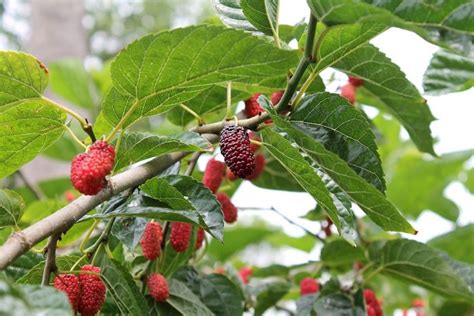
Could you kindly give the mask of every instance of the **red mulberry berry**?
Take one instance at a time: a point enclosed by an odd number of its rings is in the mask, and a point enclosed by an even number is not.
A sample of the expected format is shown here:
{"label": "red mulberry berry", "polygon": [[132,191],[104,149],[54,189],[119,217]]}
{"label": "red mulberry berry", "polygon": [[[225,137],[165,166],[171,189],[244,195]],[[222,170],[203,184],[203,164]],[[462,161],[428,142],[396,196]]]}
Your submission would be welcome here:
{"label": "red mulberry berry", "polygon": [[413,300],[412,304],[414,308],[423,308],[424,306],[425,305],[423,300],[418,298],[418,299]]}
{"label": "red mulberry berry", "polygon": [[105,177],[111,172],[114,164],[115,152],[113,147],[102,141],[98,141],[92,145],[87,153],[77,155],[73,160],[71,166],[71,181],[74,187],[80,192],[87,195],[95,195],[102,189],[105,187],[106,183]]}
{"label": "red mulberry berry", "polygon": [[75,198],[74,194],[70,191],[69,190],[65,192],[64,195],[65,198],[67,202],[72,202]]}
{"label": "red mulberry berry", "polygon": [[210,159],[207,164],[204,173],[202,183],[214,193],[217,191],[221,184],[224,177],[226,168],[224,163],[220,161],[214,159]]}
{"label": "red mulberry berry", "polygon": [[250,176],[246,177],[247,180],[254,180],[258,178],[262,173],[264,169],[266,164],[266,160],[264,155],[260,154],[255,157],[255,161],[256,163],[254,171]]}
{"label": "red mulberry berry", "polygon": [[[252,140],[260,142],[261,141],[257,134],[251,131],[248,132],[249,136],[249,139]],[[251,141],[250,145],[251,151],[255,153],[260,147],[260,144],[252,143]]]}
{"label": "red mulberry berry", "polygon": [[374,312],[370,311],[372,313],[374,314],[370,314],[370,315],[377,316],[383,316],[383,312],[380,303],[377,299],[375,294],[372,290],[368,289],[364,289],[364,296],[367,308],[367,315],[369,315],[369,310],[369,306],[373,311]]}
{"label": "red mulberry berry", "polygon": [[278,104],[280,101],[284,93],[284,91],[282,90],[277,91],[273,92],[270,98],[272,103],[274,106]]}
{"label": "red mulberry berry", "polygon": [[188,223],[180,222],[174,222],[171,224],[170,239],[171,245],[176,252],[184,252],[188,248],[190,241],[192,229],[192,225]]}
{"label": "red mulberry berry", "polygon": [[218,192],[216,195],[217,200],[218,200],[221,205],[221,208],[223,212],[225,222],[231,224],[229,223],[234,223],[237,219],[238,215],[238,211],[237,209],[231,201],[229,197],[226,193],[222,192]]}
{"label": "red mulberry berry", "polygon": [[367,316],[377,316],[377,315],[374,309],[371,305],[368,305],[366,306]]}
{"label": "red mulberry berry", "polygon": [[256,162],[255,161],[255,157],[250,147],[250,142],[248,134],[244,128],[239,126],[225,126],[221,133],[220,140],[221,153],[224,157],[225,163],[236,176],[244,178],[250,175],[254,172]]}
{"label": "red mulberry berry", "polygon": [[347,99],[352,105],[355,103],[356,97],[356,89],[352,84],[348,83],[341,88],[341,93],[340,91],[341,96]]}
{"label": "red mulberry berry", "polygon": [[80,290],[79,279],[76,275],[72,274],[62,274],[55,277],[54,282],[54,287],[59,290],[63,292],[67,295],[74,312],[77,312],[80,298]]}
{"label": "red mulberry berry", "polygon": [[239,270],[239,274],[243,283],[246,284],[250,283],[249,282],[249,279],[252,273],[253,273],[252,268],[248,267],[244,267]]}
{"label": "red mulberry berry", "polygon": [[146,226],[140,242],[142,248],[143,254],[148,260],[152,261],[159,257],[161,250],[161,246],[163,234],[161,225],[156,222],[149,222]]}
{"label": "red mulberry berry", "polygon": [[364,80],[356,77],[350,76],[349,76],[348,80],[350,84],[354,86],[355,87],[359,87],[363,85],[364,84]]}
{"label": "red mulberry berry", "polygon": [[258,98],[261,94],[257,93],[255,94],[245,101],[245,107],[244,111],[245,115],[249,118],[260,114],[264,112],[264,110],[260,105],[257,100]]}
{"label": "red mulberry berry", "polygon": [[197,232],[196,241],[196,249],[200,249],[201,248],[205,237],[205,233],[203,229],[201,228],[199,228]]}
{"label": "red mulberry berry", "polygon": [[[81,296],[78,308],[78,311],[84,316],[92,316],[99,312],[105,300],[106,288],[104,284],[99,275],[95,275],[100,273],[100,268],[90,265],[86,265],[81,268],[81,272],[79,278],[81,290]],[[92,272],[97,274],[88,274],[82,272]]]}
{"label": "red mulberry berry", "polygon": [[150,295],[157,301],[163,302],[167,300],[169,296],[168,282],[164,276],[158,273],[151,273],[148,278],[147,281],[148,290]]}
{"label": "red mulberry berry", "polygon": [[300,294],[301,296],[311,294],[313,294],[318,292],[320,288],[319,282],[315,279],[311,278],[305,278],[301,280],[300,285]]}

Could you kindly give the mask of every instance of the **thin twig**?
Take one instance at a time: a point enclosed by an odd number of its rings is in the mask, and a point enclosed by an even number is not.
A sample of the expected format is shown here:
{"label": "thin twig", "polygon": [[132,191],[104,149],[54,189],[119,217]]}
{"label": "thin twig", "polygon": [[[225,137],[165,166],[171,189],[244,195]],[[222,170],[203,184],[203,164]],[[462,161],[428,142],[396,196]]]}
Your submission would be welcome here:
{"label": "thin twig", "polygon": [[37,199],[42,200],[46,198],[45,194],[42,191],[37,185],[29,181],[25,175],[22,170],[18,170],[17,173],[20,178],[27,188],[34,194]]}
{"label": "thin twig", "polygon": [[185,172],[186,177],[187,176],[191,176],[197,164],[197,162],[201,154],[201,152],[197,152],[193,154],[188,163],[188,166]]}
{"label": "thin twig", "polygon": [[60,239],[61,233],[57,233],[57,234],[52,235],[49,239],[46,249],[46,259],[42,277],[42,285],[45,286],[49,285],[50,277],[52,272],[54,272],[57,270],[56,261],[55,263],[56,255],[56,251],[57,241]]}
{"label": "thin twig", "polygon": [[317,239],[324,243],[326,242],[323,238],[319,236],[319,235],[312,232],[308,229],[302,225],[294,221],[272,206],[272,207],[267,208],[249,207],[236,207],[240,210],[257,210],[268,211],[272,211],[276,213],[286,220],[288,222],[293,225],[298,227],[304,231],[309,235],[312,236]]}

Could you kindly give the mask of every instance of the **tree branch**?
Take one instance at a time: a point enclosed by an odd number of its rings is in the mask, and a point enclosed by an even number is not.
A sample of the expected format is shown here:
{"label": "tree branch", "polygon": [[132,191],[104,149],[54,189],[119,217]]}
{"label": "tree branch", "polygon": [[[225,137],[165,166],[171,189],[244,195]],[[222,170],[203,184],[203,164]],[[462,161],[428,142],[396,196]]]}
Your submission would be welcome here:
{"label": "tree branch", "polygon": [[56,257],[56,251],[57,241],[60,239],[61,233],[56,233],[49,238],[48,244],[46,248],[46,259],[42,277],[42,285],[45,286],[49,285],[50,277],[51,273],[56,271],[57,270],[56,261],[55,263]]}

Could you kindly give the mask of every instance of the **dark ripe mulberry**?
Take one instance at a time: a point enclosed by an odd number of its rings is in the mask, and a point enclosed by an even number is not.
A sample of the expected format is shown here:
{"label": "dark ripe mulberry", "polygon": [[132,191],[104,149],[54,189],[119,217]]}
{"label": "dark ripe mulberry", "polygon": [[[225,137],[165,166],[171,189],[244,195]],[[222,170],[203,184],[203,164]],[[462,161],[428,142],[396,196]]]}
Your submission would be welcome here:
{"label": "dark ripe mulberry", "polygon": [[250,144],[249,136],[245,128],[238,126],[233,125],[227,126],[222,130],[220,137],[220,142],[221,152],[224,157],[225,163],[229,167],[233,174],[241,178],[244,178],[253,174],[256,166],[255,156],[251,149]]}

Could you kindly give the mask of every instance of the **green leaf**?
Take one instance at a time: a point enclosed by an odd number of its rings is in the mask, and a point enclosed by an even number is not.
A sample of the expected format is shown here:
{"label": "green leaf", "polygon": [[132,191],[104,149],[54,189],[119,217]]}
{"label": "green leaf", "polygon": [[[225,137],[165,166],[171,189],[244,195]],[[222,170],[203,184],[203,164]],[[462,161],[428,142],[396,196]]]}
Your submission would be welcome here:
{"label": "green leaf", "polygon": [[[387,194],[388,198],[407,215],[416,218],[424,211],[428,209],[451,221],[456,221],[459,214],[459,210],[456,204],[451,200],[444,196],[444,192],[450,183],[457,180],[464,168],[464,164],[474,153],[472,150],[446,154],[437,159],[423,159],[423,156],[417,153],[409,153],[401,157],[394,166],[388,185]],[[416,194],[407,194],[407,192],[416,192]]]}
{"label": "green leaf", "polygon": [[141,217],[158,220],[171,221],[178,221],[191,223],[196,224],[200,223],[199,215],[196,211],[174,210],[165,207],[148,205],[152,203],[150,201],[147,205],[135,206],[124,205],[119,207],[113,211],[108,213],[98,213],[84,217],[82,220],[87,220],[95,218],[100,219],[104,219],[118,217],[126,218],[133,217]]}
{"label": "green leaf", "polygon": [[133,250],[140,241],[144,231],[145,227],[148,222],[145,218],[137,218],[131,217],[129,218],[118,218],[113,225],[111,233],[126,246],[127,246],[129,250]]}
{"label": "green leaf", "polygon": [[436,237],[426,243],[430,246],[441,250],[447,253],[451,257],[457,260],[460,260],[474,265],[474,258],[472,254],[474,253],[474,242],[466,242],[474,240],[474,224],[469,224],[463,227],[459,227],[455,229],[450,232]]}
{"label": "green leaf", "polygon": [[474,60],[471,58],[461,56],[445,50],[441,50],[434,54],[424,75],[423,82],[423,87],[426,93],[430,95],[441,95],[456,92],[464,91],[474,86]]}
{"label": "green leaf", "polygon": [[358,48],[336,63],[334,67],[343,71],[350,75],[358,77],[364,80],[363,90],[378,101],[378,104],[382,105],[383,109],[394,115],[402,124],[408,132],[412,140],[421,151],[434,154],[433,145],[433,141],[430,129],[430,124],[434,119],[425,100],[410,81],[406,79],[405,75],[397,65],[396,65],[373,45],[368,44]]}
{"label": "green leaf", "polygon": [[224,84],[228,81],[241,82],[248,84],[257,83],[270,77],[285,76],[288,70],[297,63],[297,52],[280,50],[267,42],[244,32],[217,26],[205,26],[188,27],[146,36],[132,43],[118,54],[111,67],[112,78],[114,87],[103,102],[103,113],[111,124],[116,125],[123,119],[125,127],[142,117],[166,112],[177,105],[193,98],[214,85]]}
{"label": "green leaf", "polygon": [[314,313],[314,305],[319,295],[309,294],[311,295],[305,295],[300,298],[296,303],[297,310],[296,315],[301,316],[311,316],[313,311],[313,315]]}
{"label": "green leaf", "polygon": [[438,310],[436,314],[436,316],[454,315],[461,316],[468,316],[472,315],[472,305],[468,303],[464,302],[456,301],[445,301]]}
{"label": "green leaf", "polygon": [[200,299],[215,315],[232,316],[232,315],[239,316],[243,315],[243,310],[240,292],[236,285],[224,275],[216,274],[211,274],[201,277],[192,267],[184,267],[176,272],[173,277],[187,285],[189,289],[193,291]]}
{"label": "green leaf", "polygon": [[223,216],[220,205],[217,201],[214,194],[200,182],[189,176],[171,175],[163,178],[167,181],[185,196],[187,197],[200,216],[200,225],[206,230],[215,238],[222,242],[223,239],[223,229],[224,225]]}
{"label": "green leaf", "polygon": [[0,274],[0,315],[51,315],[56,316],[69,315],[73,315],[70,303],[66,295],[52,287],[28,286],[17,286],[10,283]]}
{"label": "green leaf", "polygon": [[350,54],[359,47],[367,43],[371,39],[386,30],[385,26],[381,24],[355,24],[353,25],[341,25],[326,28],[320,35],[320,43],[316,52],[317,56],[317,62],[314,68],[313,72],[320,72],[326,68],[334,64],[345,57]]}
{"label": "green leaf", "polygon": [[264,285],[259,291],[256,298],[257,302],[255,309],[255,315],[261,315],[269,308],[274,305],[288,292],[291,287],[289,283],[285,282],[275,282],[269,283]]}
{"label": "green leaf", "polygon": [[234,255],[243,250],[249,245],[258,243],[265,239],[268,236],[274,233],[274,230],[262,224],[255,224],[252,226],[248,226],[238,225],[225,230],[225,244],[212,240],[209,245],[207,250],[209,255],[219,261],[225,262]]}
{"label": "green leaf", "polygon": [[457,275],[455,270],[450,265],[437,251],[428,246],[413,240],[399,239],[389,241],[382,247],[369,252],[370,258],[380,272],[426,288],[443,295],[471,300],[473,296],[465,282]]}
{"label": "green leaf", "polygon": [[273,264],[271,265],[266,267],[260,268],[253,270],[252,275],[252,277],[258,277],[262,278],[269,277],[278,276],[287,277],[290,271],[290,268],[286,266],[277,264]]}
{"label": "green leaf", "polygon": [[198,134],[193,132],[186,132],[172,137],[152,135],[152,134],[136,132],[131,132],[124,135],[117,151],[117,159],[115,169],[118,170],[131,164],[145,159],[173,152],[184,151],[203,151],[208,150],[212,147],[210,143]]}
{"label": "green leaf", "polygon": [[415,0],[408,3],[401,3],[397,0],[373,1],[363,2],[348,0],[335,0],[331,1],[321,0],[309,0],[308,3],[314,15],[321,21],[328,25],[341,24],[351,24],[355,23],[366,24],[375,23],[402,28],[415,32],[426,39],[435,42],[424,27],[460,33],[474,33],[473,20],[469,14],[473,9],[473,4],[468,0],[450,1],[452,0],[443,0],[437,1],[435,6],[420,0]]}
{"label": "green leaf", "polygon": [[78,59],[62,59],[49,64],[51,75],[50,83],[52,91],[67,101],[84,108],[89,109],[93,108],[96,103],[97,105],[98,94],[89,75],[85,69],[83,63]]}
{"label": "green leaf", "polygon": [[[333,316],[346,315],[365,316],[366,314],[364,304],[362,291],[360,289],[355,298],[345,293],[339,292],[321,296],[317,299],[314,305],[314,309],[318,315]],[[359,298],[362,297],[362,300]]]}
{"label": "green leaf", "polygon": [[470,192],[474,194],[474,167],[466,172],[467,173],[464,181],[463,181],[465,186],[469,191]]}
{"label": "green leaf", "polygon": [[304,98],[296,110],[291,115],[290,119],[292,124],[324,145],[326,149],[335,153],[342,159],[362,177],[381,191],[384,192],[385,188],[385,181],[380,159],[375,141],[375,137],[365,117],[343,98],[337,95],[324,92],[311,95]]}
{"label": "green leaf", "polygon": [[266,164],[263,172],[257,179],[252,181],[252,185],[253,184],[259,187],[267,189],[288,191],[295,192],[299,192],[304,191],[299,184],[284,167],[279,161],[272,156],[268,155],[266,159]]}
{"label": "green leaf", "polygon": [[353,247],[343,240],[339,239],[334,239],[325,244],[321,252],[321,260],[325,265],[332,266],[338,266],[342,265],[351,264],[357,261],[363,261],[365,258],[363,251],[358,247]]}
{"label": "green leaf", "polygon": [[19,220],[23,213],[23,209],[25,205],[25,203],[21,195],[13,191],[5,189],[0,189],[0,229],[4,228],[8,226],[15,226],[18,224]]}
{"label": "green leaf", "polygon": [[106,254],[103,254],[99,259],[98,263],[101,269],[101,276],[107,288],[108,294],[110,294],[123,314],[134,315],[149,315],[149,310],[145,298],[126,268],[116,261],[108,258]]}
{"label": "green leaf", "polygon": [[279,0],[241,0],[240,3],[243,12],[248,21],[260,31],[268,35],[278,34],[278,20]]}
{"label": "green leaf", "polygon": [[[45,261],[43,260],[31,268],[26,274],[19,278],[16,282],[18,284],[41,284],[44,269]],[[69,256],[60,256],[56,258],[56,264],[59,271],[69,271],[72,266],[81,258],[75,255]],[[81,260],[85,265],[85,260]]]}
{"label": "green leaf", "polygon": [[35,253],[30,250],[13,261],[6,269],[6,274],[13,279],[18,279],[29,272],[33,267],[44,259],[42,255]]}
{"label": "green leaf", "polygon": [[50,102],[43,98],[42,94],[46,87],[48,80],[48,72],[44,65],[32,56],[22,53],[0,51],[0,149],[0,178],[9,175],[31,160],[60,138],[64,131],[64,123],[67,116]]}
{"label": "green leaf", "polygon": [[255,27],[248,21],[243,12],[240,4],[241,0],[214,0],[215,8],[222,22],[226,25],[233,28],[241,29],[249,31],[256,31]]}
{"label": "green leaf", "polygon": [[309,253],[314,247],[316,243],[315,237],[307,234],[301,237],[292,237],[282,232],[277,232],[267,238],[267,241],[272,245],[278,247],[283,247],[288,246]]}
{"label": "green leaf", "polygon": [[196,295],[181,282],[174,279],[169,280],[169,293],[170,295],[167,302],[171,305],[183,315],[195,315],[210,316],[214,315],[199,299]]}
{"label": "green leaf", "polygon": [[298,145],[298,149],[305,154],[341,188],[345,194],[361,207],[361,208],[374,222],[385,230],[408,232],[409,233],[416,233],[415,229],[411,226],[398,210],[385,198],[383,194],[356,174],[347,164],[336,155],[325,149],[323,145],[316,141],[311,137],[300,131],[276,115],[272,115],[273,120],[278,129],[286,133],[290,139]]}
{"label": "green leaf", "polygon": [[320,178],[316,176],[315,172],[311,166],[291,144],[290,142],[275,132],[269,129],[264,129],[261,134],[264,145],[266,149],[292,176],[305,190],[313,196],[318,203],[322,205],[338,228],[339,230],[341,226],[337,211],[330,196],[330,193]]}
{"label": "green leaf", "polygon": [[194,208],[192,204],[188,201],[184,195],[173,186],[169,182],[162,178],[152,178],[139,187],[140,189],[154,199],[165,203],[173,209],[180,210],[184,209],[189,210],[193,210]]}

